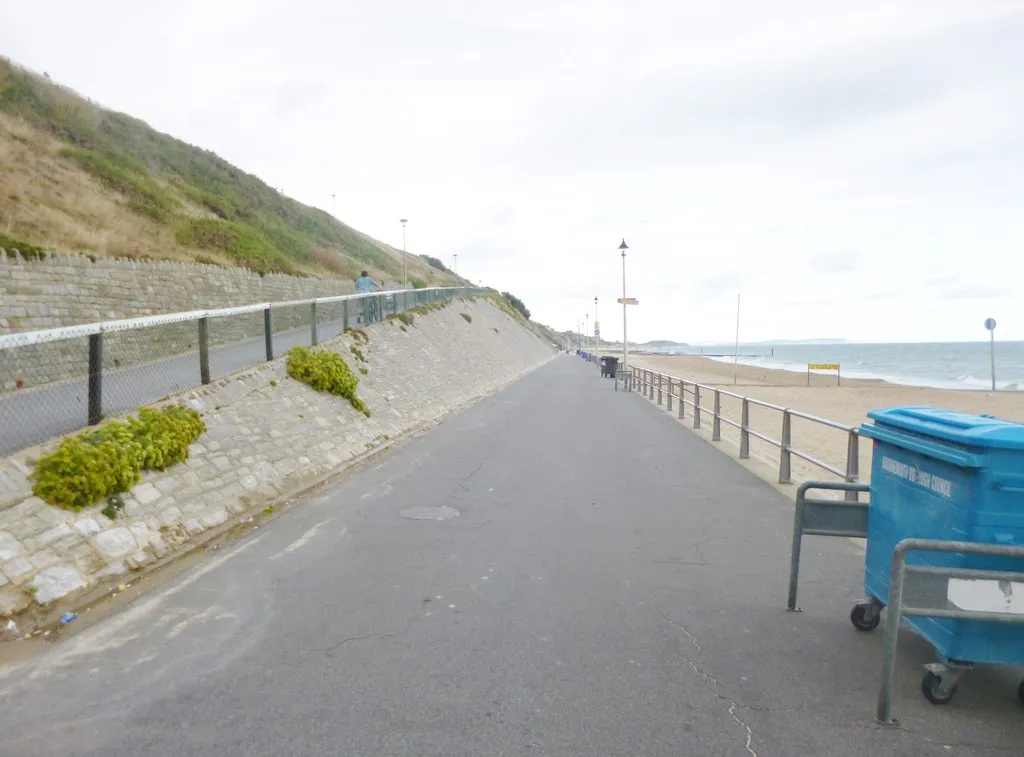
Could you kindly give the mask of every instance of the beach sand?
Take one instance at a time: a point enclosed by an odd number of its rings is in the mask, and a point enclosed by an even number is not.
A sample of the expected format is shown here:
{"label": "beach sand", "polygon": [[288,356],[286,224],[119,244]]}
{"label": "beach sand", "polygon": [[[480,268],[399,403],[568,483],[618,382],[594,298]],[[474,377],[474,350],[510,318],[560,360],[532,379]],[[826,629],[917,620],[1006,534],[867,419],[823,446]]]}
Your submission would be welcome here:
{"label": "beach sand", "polygon": [[[690,382],[696,382],[854,427],[866,421],[868,410],[898,406],[934,406],[978,414],[987,414],[1010,421],[1024,422],[1024,392],[963,391],[901,386],[880,381],[843,379],[838,387],[835,375],[813,374],[808,388],[806,374],[738,365],[734,384],[734,365],[696,356],[664,356],[630,355],[630,365],[657,371]],[[846,468],[848,434],[804,419],[792,418],[792,447],[842,470]],[[776,440],[781,438],[782,414],[778,411],[750,405],[750,428]],[[792,460],[793,481],[837,479],[826,471],[794,456]],[[751,438],[751,456],[778,469],[779,449],[756,438]],[[863,438],[860,442],[860,479],[870,481],[871,442]],[[722,416],[739,422],[741,414],[741,400],[721,396]],[[732,454],[738,454],[739,431],[723,422],[722,438]],[[701,406],[707,408],[707,416],[702,411],[702,426],[710,427],[714,395],[701,396]],[[687,425],[692,427],[692,409],[686,407]]]}

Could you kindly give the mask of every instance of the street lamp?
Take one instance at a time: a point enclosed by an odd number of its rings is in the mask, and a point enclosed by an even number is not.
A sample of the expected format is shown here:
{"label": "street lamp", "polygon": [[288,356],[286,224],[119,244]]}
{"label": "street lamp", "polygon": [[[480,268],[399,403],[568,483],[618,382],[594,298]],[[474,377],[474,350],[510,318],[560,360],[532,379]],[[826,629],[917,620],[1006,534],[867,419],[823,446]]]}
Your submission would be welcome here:
{"label": "street lamp", "polygon": [[457,266],[458,254],[453,254],[453,273],[457,273]]}
{"label": "street lamp", "polygon": [[623,293],[622,297],[623,307],[623,369],[628,369],[628,348],[627,325],[626,281],[625,271],[626,261],[626,250],[629,250],[624,238],[618,248],[621,252],[622,260],[622,272]]}
{"label": "street lamp", "polygon": [[598,297],[595,296],[594,300],[595,308],[595,325],[594,329],[595,341],[595,352],[600,352],[600,335],[598,313]]}
{"label": "street lamp", "polygon": [[590,339],[589,316],[589,312],[585,316],[584,338],[586,346],[586,350],[588,354],[588,363],[590,360]]}
{"label": "street lamp", "polygon": [[404,288],[408,289],[407,261],[406,242],[406,229],[407,219],[403,218],[400,222],[402,226],[403,236],[403,268]]}

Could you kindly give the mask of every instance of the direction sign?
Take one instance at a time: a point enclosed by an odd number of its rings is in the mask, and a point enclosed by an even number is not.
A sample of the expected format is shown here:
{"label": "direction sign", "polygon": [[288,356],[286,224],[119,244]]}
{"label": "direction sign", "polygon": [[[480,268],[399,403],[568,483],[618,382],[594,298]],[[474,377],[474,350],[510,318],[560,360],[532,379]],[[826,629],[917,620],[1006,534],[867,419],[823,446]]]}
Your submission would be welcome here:
{"label": "direction sign", "polygon": [[996,320],[991,318],[986,319],[984,324],[986,329],[992,331],[996,328]]}
{"label": "direction sign", "polygon": [[616,301],[620,304],[629,305],[638,305],[639,303],[636,298],[620,298]]}

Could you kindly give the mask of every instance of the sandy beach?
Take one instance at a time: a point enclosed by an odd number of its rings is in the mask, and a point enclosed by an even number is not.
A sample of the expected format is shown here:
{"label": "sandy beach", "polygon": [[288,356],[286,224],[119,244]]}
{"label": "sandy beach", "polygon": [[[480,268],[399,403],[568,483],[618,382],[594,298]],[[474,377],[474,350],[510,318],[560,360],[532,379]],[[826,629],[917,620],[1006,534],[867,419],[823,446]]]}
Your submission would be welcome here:
{"label": "sandy beach", "polygon": [[[805,374],[739,365],[734,383],[734,365],[696,356],[655,356],[637,355],[629,357],[632,365],[653,370],[691,382],[696,382],[851,426],[867,421],[868,410],[897,406],[933,406],[1024,422],[1024,392],[993,392],[948,390],[896,385],[881,381],[845,380],[837,387],[835,375],[812,374],[810,388]],[[847,433],[802,419],[794,418],[792,424],[792,446],[840,469],[846,466]],[[781,437],[782,413],[751,405],[750,422],[753,429],[776,440]],[[794,456],[792,462],[792,474],[795,481],[813,479],[828,480],[834,478],[828,472]],[[751,439],[751,456],[778,467],[779,449],[758,439]],[[862,439],[860,446],[860,477],[866,481],[870,478],[871,444]],[[723,416],[736,421],[740,420],[741,404],[739,400],[723,396],[721,402]],[[722,423],[723,442],[738,451],[739,431]],[[701,406],[713,407],[713,396],[701,397]],[[687,406],[688,425],[692,424],[692,410]],[[710,414],[701,420],[710,427]]]}

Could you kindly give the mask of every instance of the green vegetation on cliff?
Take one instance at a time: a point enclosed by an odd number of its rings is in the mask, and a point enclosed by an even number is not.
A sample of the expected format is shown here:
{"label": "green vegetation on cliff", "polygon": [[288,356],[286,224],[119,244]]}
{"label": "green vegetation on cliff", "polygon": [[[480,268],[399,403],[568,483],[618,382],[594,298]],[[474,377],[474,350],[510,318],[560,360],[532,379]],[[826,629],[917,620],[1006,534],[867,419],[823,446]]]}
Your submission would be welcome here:
{"label": "green vegetation on cliff", "polygon": [[[0,111],[60,141],[55,157],[77,166],[121,198],[123,206],[151,225],[138,227],[154,233],[152,224],[168,229],[167,242],[182,249],[166,251],[168,257],[186,257],[243,266],[259,272],[328,273],[354,279],[364,267],[396,280],[402,277],[402,254],[343,224],[324,211],[301,204],[212,153],[158,132],[136,118],[101,108],[73,92],[0,57]],[[18,225],[17,198],[11,197],[8,231],[32,244],[45,246],[56,236],[29,219]],[[408,272],[422,282],[440,285],[453,283],[447,274],[410,255]],[[25,164],[23,179],[30,179],[36,164]],[[147,256],[158,257],[164,250],[147,250]]]}

